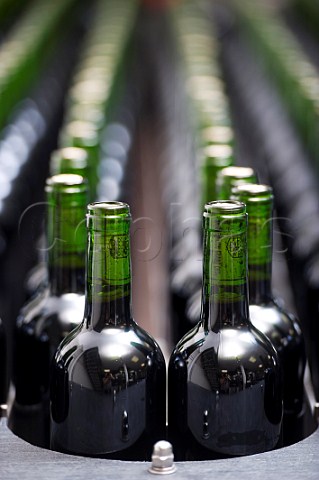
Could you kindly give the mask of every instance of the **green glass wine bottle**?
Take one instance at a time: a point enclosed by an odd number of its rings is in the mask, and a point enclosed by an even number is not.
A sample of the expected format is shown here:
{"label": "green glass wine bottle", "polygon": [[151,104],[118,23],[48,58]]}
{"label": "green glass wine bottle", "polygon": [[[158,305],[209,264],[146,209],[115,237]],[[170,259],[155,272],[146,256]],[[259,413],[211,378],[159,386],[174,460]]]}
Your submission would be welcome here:
{"label": "green glass wine bottle", "polygon": [[[76,147],[66,147],[54,151],[51,155],[50,162],[50,175],[52,176],[62,174],[74,174],[79,175],[88,180],[91,180],[92,176],[88,159],[88,153],[84,149]],[[44,254],[46,241],[45,238],[45,232],[43,232],[38,240],[39,249],[38,262],[28,273],[25,283],[26,296],[27,300],[34,296],[43,283],[47,281],[47,265]],[[94,199],[90,197],[91,187],[89,184],[89,189],[88,201],[89,201]]]}
{"label": "green glass wine bottle", "polygon": [[230,198],[232,189],[236,186],[245,183],[258,183],[257,175],[254,170],[250,167],[230,166],[222,169],[217,173],[216,184],[217,199],[226,200]]}
{"label": "green glass wine bottle", "polygon": [[202,205],[205,205],[206,203],[217,199],[217,194],[216,185],[217,175],[220,170],[233,164],[233,148],[229,145],[218,144],[216,145],[208,145],[202,149],[202,154],[203,156],[201,166],[201,173]]}
{"label": "green glass wine bottle", "polygon": [[84,149],[88,155],[88,168],[90,176],[89,178],[90,194],[90,198],[96,199],[96,192],[98,177],[98,170],[100,153],[99,150],[99,131],[94,124],[86,121],[72,121],[63,126],[60,137],[60,143],[61,147],[76,147]]}
{"label": "green glass wine bottle", "polygon": [[265,185],[245,184],[234,188],[232,192],[233,197],[247,204],[248,220],[248,251],[250,306],[250,314],[251,320],[255,327],[266,335],[273,344],[279,355],[283,369],[284,387],[284,418],[297,416],[301,412],[303,404],[303,380],[305,368],[305,347],[304,340],[299,323],[295,316],[285,310],[274,297],[271,284],[272,280],[272,272],[273,234],[272,229],[273,207],[273,196],[271,187]]}
{"label": "green glass wine bottle", "polygon": [[17,319],[15,336],[14,373],[15,397],[8,424],[14,432],[31,443],[47,447],[49,443],[49,379],[50,363],[61,340],[82,320],[84,308],[86,235],[85,228],[85,213],[87,202],[87,181],[78,175],[62,174],[49,178],[46,184],[47,206],[47,241],[48,281],[28,303],[22,308]]}
{"label": "green glass wine bottle", "polygon": [[247,248],[246,244],[247,216],[244,203],[235,201],[214,201],[205,205],[203,224],[204,233],[203,246],[203,282],[201,318],[198,324],[180,340],[170,358],[168,374],[168,421],[169,435],[177,460],[199,460],[221,458],[227,456],[246,455],[266,451],[276,447],[281,438],[282,404],[281,371],[277,355],[269,340],[252,325],[249,319],[247,272]]}
{"label": "green glass wine bottle", "polygon": [[53,362],[51,390],[51,448],[61,452],[91,456],[131,460],[150,460],[153,443],[165,436],[166,403],[166,369],[163,355],[157,343],[133,320],[131,310],[131,278],[130,255],[130,210],[127,204],[120,202],[96,202],[89,205],[87,214],[88,246],[86,284],[86,300],[84,318],[80,326],[61,343]]}
{"label": "green glass wine bottle", "polygon": [[58,174],[62,174],[69,173],[79,175],[88,180],[89,190],[89,199],[93,200],[90,195],[91,191],[94,190],[94,185],[90,185],[90,181],[92,181],[93,172],[92,171],[92,165],[90,164],[88,152],[84,148],[74,147],[65,147],[56,150],[51,154],[50,163],[50,174],[53,176]]}

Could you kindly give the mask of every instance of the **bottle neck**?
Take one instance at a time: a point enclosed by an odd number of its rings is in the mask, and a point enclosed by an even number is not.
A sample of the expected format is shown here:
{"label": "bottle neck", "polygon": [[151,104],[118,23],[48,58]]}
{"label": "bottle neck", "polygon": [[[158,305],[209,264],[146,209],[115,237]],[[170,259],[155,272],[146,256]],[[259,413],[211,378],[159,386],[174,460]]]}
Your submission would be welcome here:
{"label": "bottle neck", "polygon": [[105,230],[100,231],[89,229],[88,236],[87,276],[86,291],[86,301],[85,314],[88,328],[92,328],[97,331],[101,331],[105,326],[128,326],[131,320],[131,276],[130,253],[129,222],[122,219],[119,221],[113,220],[107,222]]}
{"label": "bottle neck", "polygon": [[214,229],[204,228],[204,235],[203,244],[204,248],[203,271],[202,312],[202,320],[205,329],[217,331],[225,327],[247,324],[249,316],[247,274],[247,239],[246,235],[247,223],[246,215],[220,220]]}
{"label": "bottle neck", "polygon": [[261,304],[269,301],[272,297],[271,281],[272,273],[272,238],[273,232],[271,214],[271,206],[260,205],[257,203],[247,205],[247,211],[249,216],[248,225],[248,254],[249,276],[249,298],[250,304]]}
{"label": "bottle neck", "polygon": [[47,232],[48,275],[49,286],[52,294],[58,296],[67,293],[75,293],[84,294],[85,290],[85,256],[86,236],[84,212],[85,212],[85,205],[72,205],[72,203],[68,205],[59,204],[49,205],[48,209]]}

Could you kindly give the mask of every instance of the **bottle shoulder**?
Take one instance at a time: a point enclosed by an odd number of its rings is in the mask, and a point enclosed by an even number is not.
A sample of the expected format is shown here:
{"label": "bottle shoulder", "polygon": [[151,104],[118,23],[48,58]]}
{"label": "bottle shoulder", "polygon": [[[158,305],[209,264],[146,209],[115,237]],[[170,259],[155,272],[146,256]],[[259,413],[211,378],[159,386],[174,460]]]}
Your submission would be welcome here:
{"label": "bottle shoulder", "polygon": [[303,342],[303,337],[300,325],[296,317],[288,311],[273,298],[266,303],[259,305],[250,305],[249,309],[250,313],[250,320],[255,327],[270,339],[270,340],[277,349],[283,348],[290,344],[290,345]]}
{"label": "bottle shoulder", "polygon": [[240,367],[240,365],[247,365],[248,367],[252,364],[262,360],[262,364],[277,365],[278,363],[277,354],[273,347],[268,339],[251,325],[244,325],[233,327],[228,326],[216,332],[209,330],[205,330],[200,323],[179,341],[171,356],[170,364],[185,362],[190,367],[192,363],[202,361],[205,356],[213,355],[220,368],[229,368],[230,364],[235,369]]}
{"label": "bottle shoulder", "polygon": [[106,327],[101,331],[97,331],[92,328],[88,328],[86,318],[84,321],[67,336],[60,346],[56,355],[55,362],[70,363],[74,365],[77,361],[81,361],[85,358],[91,355],[95,355],[99,362],[107,366],[125,364],[140,365],[151,361],[162,364],[165,369],[165,361],[161,349],[153,338],[135,324],[125,327],[119,327],[110,326]]}
{"label": "bottle shoulder", "polygon": [[83,319],[85,300],[84,294],[68,293],[58,296],[52,295],[49,288],[45,288],[38,292],[38,294],[23,306],[18,316],[16,325],[18,331],[25,331],[30,335],[39,335],[48,328],[50,328],[52,322],[59,324],[62,329],[67,332],[76,326]]}

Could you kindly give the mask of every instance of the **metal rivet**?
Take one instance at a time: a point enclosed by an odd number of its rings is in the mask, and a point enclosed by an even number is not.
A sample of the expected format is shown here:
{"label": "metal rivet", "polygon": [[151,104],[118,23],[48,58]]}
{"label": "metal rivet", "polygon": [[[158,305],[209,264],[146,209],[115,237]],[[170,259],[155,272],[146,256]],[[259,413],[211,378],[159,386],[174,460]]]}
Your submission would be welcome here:
{"label": "metal rivet", "polygon": [[176,471],[176,467],[174,464],[174,456],[172,447],[171,443],[163,440],[158,442],[154,445],[152,457],[152,465],[149,469],[149,472],[153,474],[171,474]]}

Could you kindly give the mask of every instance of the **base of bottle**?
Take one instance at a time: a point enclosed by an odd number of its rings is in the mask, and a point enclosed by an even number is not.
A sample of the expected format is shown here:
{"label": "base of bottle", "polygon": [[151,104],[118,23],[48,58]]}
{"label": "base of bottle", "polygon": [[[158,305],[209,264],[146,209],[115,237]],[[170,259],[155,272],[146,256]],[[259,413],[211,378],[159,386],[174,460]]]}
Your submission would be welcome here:
{"label": "base of bottle", "polygon": [[22,405],[14,401],[11,408],[8,419],[8,426],[13,433],[31,444],[44,448],[49,448],[49,442],[50,434],[49,430],[50,426],[49,409],[49,399],[45,399],[44,401],[36,404],[28,405]]}

